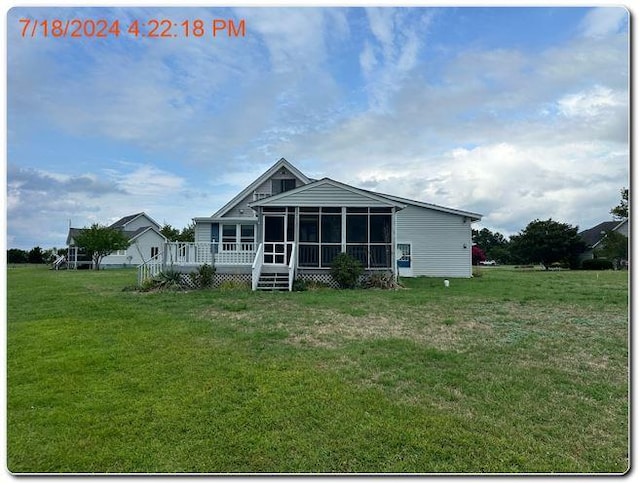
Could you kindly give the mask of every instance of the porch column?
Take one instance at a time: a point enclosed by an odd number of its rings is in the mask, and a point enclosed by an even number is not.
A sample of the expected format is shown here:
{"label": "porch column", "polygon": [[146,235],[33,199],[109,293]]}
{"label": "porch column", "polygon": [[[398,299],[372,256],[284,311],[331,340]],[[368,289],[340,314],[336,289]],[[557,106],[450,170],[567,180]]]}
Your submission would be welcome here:
{"label": "porch column", "polygon": [[346,253],[347,251],[346,243],[347,237],[346,224],[347,220],[346,213],[347,208],[343,206],[341,209],[341,252]]}
{"label": "porch column", "polygon": [[398,277],[397,254],[397,209],[395,206],[392,210],[392,223],[393,229],[391,232],[391,239],[392,249],[391,253],[392,259],[391,263],[392,267],[392,271],[396,284],[398,281]]}

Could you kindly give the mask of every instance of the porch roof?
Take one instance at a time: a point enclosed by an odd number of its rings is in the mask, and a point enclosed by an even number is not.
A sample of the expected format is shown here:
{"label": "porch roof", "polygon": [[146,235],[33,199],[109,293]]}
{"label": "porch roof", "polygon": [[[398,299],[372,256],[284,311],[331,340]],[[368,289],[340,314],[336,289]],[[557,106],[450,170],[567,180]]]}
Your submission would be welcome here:
{"label": "porch roof", "polygon": [[345,206],[368,207],[393,207],[400,210],[407,205],[368,191],[362,190],[328,178],[324,178],[300,187],[249,204],[250,208],[282,206],[293,206],[306,207],[315,206],[328,207]]}

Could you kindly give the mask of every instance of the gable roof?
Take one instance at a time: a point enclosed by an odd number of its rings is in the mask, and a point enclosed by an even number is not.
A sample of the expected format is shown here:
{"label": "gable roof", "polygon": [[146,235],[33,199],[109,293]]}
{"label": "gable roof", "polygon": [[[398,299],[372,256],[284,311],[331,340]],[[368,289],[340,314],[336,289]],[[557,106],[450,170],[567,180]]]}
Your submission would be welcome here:
{"label": "gable roof", "polygon": [[307,177],[289,162],[285,158],[281,158],[265,172],[242,191],[235,197],[210,217],[214,218],[218,218],[223,216],[230,210],[247,197],[281,169],[284,168],[291,172],[291,173],[305,184],[309,184],[311,180]]}
{"label": "gable roof", "polygon": [[[363,204],[370,205],[375,202],[379,206],[403,208],[405,206],[378,194],[367,191],[327,178],[324,178],[282,193],[249,204],[250,207],[258,207],[284,205],[315,206],[321,205],[326,206],[359,205]],[[336,197],[336,189],[346,195],[350,200],[347,202]],[[331,197],[325,201],[319,202],[318,195],[322,201],[322,196],[326,193],[326,189],[331,190]],[[309,199],[301,203],[305,196]],[[292,201],[291,199],[299,199]]]}
{"label": "gable roof", "polygon": [[621,221],[606,221],[584,231],[578,233],[589,247],[593,248],[599,244],[603,238],[606,232],[615,230],[628,221],[627,217]]}
{"label": "gable roof", "polygon": [[[128,238],[128,240],[131,242],[142,235],[148,231],[152,231],[156,233],[162,237],[167,242],[167,238],[153,226],[148,226],[142,227],[134,231],[123,230],[122,227],[116,227],[108,226],[119,230]],[[72,240],[82,232],[85,228],[69,228],[66,244],[70,245]]]}
{"label": "gable roof", "polygon": [[160,225],[145,213],[143,212],[138,213],[126,216],[123,217],[112,224],[108,227],[122,229],[128,224],[138,218],[143,216],[147,218],[147,219],[159,229]]}
{"label": "gable roof", "polygon": [[379,194],[385,197],[407,205],[411,205],[443,212],[470,218],[473,221],[478,221],[482,219],[482,214],[451,208],[405,198],[386,194]]}

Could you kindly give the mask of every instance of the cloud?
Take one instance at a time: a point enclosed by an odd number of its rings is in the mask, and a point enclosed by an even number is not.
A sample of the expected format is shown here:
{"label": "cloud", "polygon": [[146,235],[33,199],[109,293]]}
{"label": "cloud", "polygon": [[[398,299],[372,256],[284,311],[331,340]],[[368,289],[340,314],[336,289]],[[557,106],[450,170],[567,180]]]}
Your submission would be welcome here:
{"label": "cloud", "polygon": [[622,29],[627,27],[629,19],[629,11],[625,8],[620,6],[594,8],[586,14],[580,26],[581,33],[586,37],[602,37],[617,33]]}

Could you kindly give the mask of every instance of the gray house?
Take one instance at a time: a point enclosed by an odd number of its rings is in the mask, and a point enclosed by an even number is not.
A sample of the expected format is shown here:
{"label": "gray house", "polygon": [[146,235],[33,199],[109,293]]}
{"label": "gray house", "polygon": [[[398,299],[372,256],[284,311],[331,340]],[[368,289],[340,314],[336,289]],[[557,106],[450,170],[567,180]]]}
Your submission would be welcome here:
{"label": "gray house", "polygon": [[[384,271],[407,277],[418,276],[470,277],[472,273],[471,254],[471,223],[481,219],[479,214],[360,189],[328,178],[311,180],[285,159],[281,159],[219,210],[209,217],[195,217],[195,243],[168,243],[164,252],[163,263],[193,268],[204,263],[215,265],[217,278],[233,277],[250,281],[254,289],[269,282],[290,287],[294,278],[311,279],[331,283],[329,271],[334,257],[343,251],[358,259],[367,271]],[[151,273],[141,271],[141,278]]]}
{"label": "gray house", "polygon": [[594,251],[597,251],[598,247],[602,245],[608,231],[615,231],[629,238],[629,229],[628,218],[624,218],[623,220],[615,221],[605,221],[593,227],[578,233],[587,245],[587,249],[581,254],[580,259],[581,261],[594,258]]}

